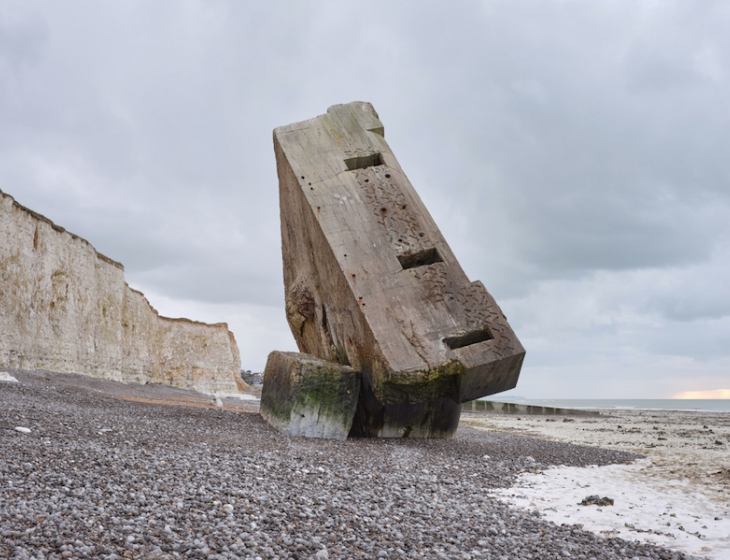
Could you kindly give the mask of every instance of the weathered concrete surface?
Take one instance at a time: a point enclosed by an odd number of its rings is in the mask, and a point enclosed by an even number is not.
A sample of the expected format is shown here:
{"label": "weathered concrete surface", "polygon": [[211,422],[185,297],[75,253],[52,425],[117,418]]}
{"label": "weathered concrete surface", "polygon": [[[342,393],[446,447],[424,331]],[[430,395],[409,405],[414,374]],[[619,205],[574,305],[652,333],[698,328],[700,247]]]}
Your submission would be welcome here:
{"label": "weathered concrete surface", "polygon": [[458,422],[461,403],[515,387],[525,352],[495,301],[480,282],[470,282],[385,141],[383,124],[370,104],[357,102],[331,107],[325,115],[276,129],[273,134],[279,181],[287,318],[300,350],[331,361],[350,365],[362,373],[362,388],[352,435],[430,437],[452,437]]}
{"label": "weathered concrete surface", "polygon": [[360,390],[360,373],[349,367],[324,360],[311,355],[276,351],[270,354],[267,361],[261,398],[260,411],[263,418],[273,426],[287,435],[336,439],[346,439],[351,429]]}
{"label": "weathered concrete surface", "polygon": [[224,323],[212,325],[183,319],[160,317],[143,295],[127,286],[122,265],[100,254],[86,241],[14,201],[12,197],[0,191],[0,366],[30,370],[39,369],[78,373],[120,381],[151,382],[208,392],[238,392],[240,357],[235,340]]}

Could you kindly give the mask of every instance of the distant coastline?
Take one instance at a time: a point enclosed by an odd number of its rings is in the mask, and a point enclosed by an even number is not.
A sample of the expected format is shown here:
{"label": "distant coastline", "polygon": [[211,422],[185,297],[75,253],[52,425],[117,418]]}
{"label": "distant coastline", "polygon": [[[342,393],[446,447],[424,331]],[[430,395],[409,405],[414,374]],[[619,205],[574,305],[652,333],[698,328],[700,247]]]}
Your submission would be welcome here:
{"label": "distant coastline", "polygon": [[619,409],[632,410],[696,411],[713,412],[730,412],[730,399],[528,399],[516,397],[493,395],[480,400],[491,400],[501,402],[512,402],[516,404],[560,408],[599,410],[615,410]]}

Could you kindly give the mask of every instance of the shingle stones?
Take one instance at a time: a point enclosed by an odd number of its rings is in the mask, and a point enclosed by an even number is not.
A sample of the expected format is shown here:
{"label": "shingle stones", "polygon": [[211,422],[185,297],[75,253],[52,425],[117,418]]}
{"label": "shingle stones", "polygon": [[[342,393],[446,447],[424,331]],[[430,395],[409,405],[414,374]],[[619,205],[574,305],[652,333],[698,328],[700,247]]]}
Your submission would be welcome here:
{"label": "shingle stones", "polygon": [[[360,373],[360,392],[349,435],[357,436],[449,438],[456,432],[462,403],[515,387],[525,352],[497,304],[480,282],[470,282],[384,139],[384,128],[371,104],[358,102],[330,107],[325,115],[275,129],[274,142],[279,180],[286,311],[287,318],[300,350],[333,363],[349,366]],[[264,378],[264,392],[281,377],[270,373],[268,365]],[[266,416],[269,405],[262,402],[262,413]]]}

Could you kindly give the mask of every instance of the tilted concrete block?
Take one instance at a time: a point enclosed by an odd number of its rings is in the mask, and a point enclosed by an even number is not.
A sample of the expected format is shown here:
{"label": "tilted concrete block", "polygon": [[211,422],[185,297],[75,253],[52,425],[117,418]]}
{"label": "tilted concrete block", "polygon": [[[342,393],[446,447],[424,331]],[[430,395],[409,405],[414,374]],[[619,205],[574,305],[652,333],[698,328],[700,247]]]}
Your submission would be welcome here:
{"label": "tilted concrete block", "polygon": [[287,435],[336,439],[346,439],[350,431],[357,404],[360,387],[360,374],[350,367],[323,360],[311,355],[276,351],[269,355],[264,374],[260,411],[263,418],[273,426]]}
{"label": "tilted concrete block", "polygon": [[457,427],[462,403],[515,387],[525,352],[497,304],[480,282],[470,282],[384,139],[384,128],[371,104],[357,102],[330,107],[325,115],[275,129],[274,138],[279,184],[287,318],[300,350],[333,362],[351,366],[362,373],[362,388],[351,435],[397,437],[452,437]]}

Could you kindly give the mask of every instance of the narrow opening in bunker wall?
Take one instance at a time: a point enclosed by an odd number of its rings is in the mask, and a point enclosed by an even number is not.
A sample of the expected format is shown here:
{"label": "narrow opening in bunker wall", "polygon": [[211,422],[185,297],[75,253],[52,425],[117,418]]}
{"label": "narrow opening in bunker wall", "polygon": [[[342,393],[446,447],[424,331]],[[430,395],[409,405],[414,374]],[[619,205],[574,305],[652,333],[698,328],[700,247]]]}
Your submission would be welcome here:
{"label": "narrow opening in bunker wall", "polygon": [[452,350],[468,346],[493,339],[493,337],[488,328],[484,327],[484,328],[467,333],[463,335],[443,338],[443,342]]}
{"label": "narrow opening in bunker wall", "polygon": [[443,260],[438,252],[435,248],[430,248],[408,255],[401,255],[397,257],[403,269],[408,269],[443,262]]}
{"label": "narrow opening in bunker wall", "polygon": [[369,154],[352,158],[345,159],[344,161],[347,167],[350,171],[383,165],[382,157],[380,153],[372,153],[374,154]]}

